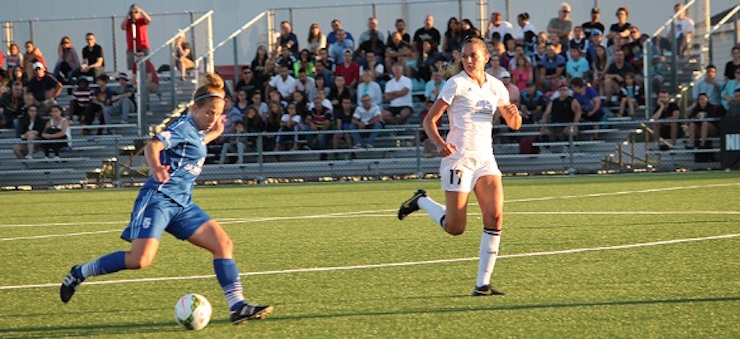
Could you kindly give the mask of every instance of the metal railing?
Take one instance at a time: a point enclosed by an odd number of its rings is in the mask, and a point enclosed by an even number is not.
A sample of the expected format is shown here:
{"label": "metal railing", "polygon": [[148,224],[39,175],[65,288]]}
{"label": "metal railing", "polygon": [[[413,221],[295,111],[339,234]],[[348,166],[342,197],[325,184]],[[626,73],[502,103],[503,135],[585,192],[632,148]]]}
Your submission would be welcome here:
{"label": "metal railing", "polygon": [[733,20],[735,44],[737,43],[738,31],[738,20],[740,20],[740,5],[737,5],[715,25],[706,33],[702,36],[701,43],[701,66],[703,70],[708,64],[714,64],[713,43],[712,35],[731,19]]}

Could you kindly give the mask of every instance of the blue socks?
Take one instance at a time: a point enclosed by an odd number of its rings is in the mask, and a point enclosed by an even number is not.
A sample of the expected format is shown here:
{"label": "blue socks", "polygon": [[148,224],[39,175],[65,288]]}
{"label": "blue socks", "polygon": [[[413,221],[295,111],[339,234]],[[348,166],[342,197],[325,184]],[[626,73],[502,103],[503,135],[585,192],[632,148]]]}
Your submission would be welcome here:
{"label": "blue socks", "polygon": [[245,303],[242,291],[242,287],[237,266],[233,259],[214,259],[213,263],[216,276],[218,281],[221,286],[231,311],[234,312],[240,309]]}
{"label": "blue socks", "polygon": [[77,276],[83,280],[89,277],[113,273],[125,269],[125,252],[120,251],[109,254],[89,262],[78,266],[76,272]]}

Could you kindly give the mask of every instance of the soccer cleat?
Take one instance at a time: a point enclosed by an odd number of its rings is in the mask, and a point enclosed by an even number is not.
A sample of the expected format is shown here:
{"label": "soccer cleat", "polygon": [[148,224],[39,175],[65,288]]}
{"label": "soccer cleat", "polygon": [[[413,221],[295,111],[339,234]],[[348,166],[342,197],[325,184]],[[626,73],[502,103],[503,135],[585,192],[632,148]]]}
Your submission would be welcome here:
{"label": "soccer cleat", "polygon": [[422,189],[418,189],[412,197],[403,202],[399,209],[398,214],[398,219],[403,220],[407,216],[415,211],[419,210],[418,201],[419,198],[427,196],[426,191]]}
{"label": "soccer cleat", "polygon": [[76,270],[78,266],[73,266],[67,276],[64,280],[60,288],[60,295],[62,302],[67,303],[72,297],[81,283],[84,281],[76,275]]}
{"label": "soccer cleat", "polygon": [[239,310],[231,313],[231,324],[237,325],[242,323],[248,320],[261,319],[266,317],[271,314],[274,308],[273,306],[265,305],[261,305],[251,304],[245,303]]}
{"label": "soccer cleat", "polygon": [[489,285],[480,286],[480,287],[476,286],[476,287],[472,293],[472,296],[486,296],[505,295],[504,293],[493,288]]}

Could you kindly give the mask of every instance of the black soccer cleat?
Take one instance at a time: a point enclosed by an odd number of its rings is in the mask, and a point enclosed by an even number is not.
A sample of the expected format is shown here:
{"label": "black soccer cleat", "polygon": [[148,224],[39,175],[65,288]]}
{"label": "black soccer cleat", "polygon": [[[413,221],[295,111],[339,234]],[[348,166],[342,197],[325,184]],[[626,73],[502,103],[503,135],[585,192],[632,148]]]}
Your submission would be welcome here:
{"label": "black soccer cleat", "polygon": [[505,295],[504,293],[495,289],[490,286],[492,285],[485,285],[483,286],[476,286],[476,287],[472,293],[472,296],[494,296],[498,295],[502,296]]}
{"label": "black soccer cleat", "polygon": [[418,189],[410,198],[403,202],[399,209],[398,214],[398,219],[403,220],[407,216],[415,211],[419,210],[418,201],[419,198],[427,196],[426,191],[422,189]]}
{"label": "black soccer cleat", "polygon": [[237,325],[249,320],[263,319],[264,318],[271,314],[275,307],[268,305],[261,305],[251,304],[245,303],[238,311],[232,312],[230,320],[232,324]]}
{"label": "black soccer cleat", "polygon": [[72,297],[81,283],[83,282],[83,279],[79,278],[76,273],[77,265],[74,265],[71,269],[67,276],[64,280],[60,288],[60,295],[62,302],[67,303]]}

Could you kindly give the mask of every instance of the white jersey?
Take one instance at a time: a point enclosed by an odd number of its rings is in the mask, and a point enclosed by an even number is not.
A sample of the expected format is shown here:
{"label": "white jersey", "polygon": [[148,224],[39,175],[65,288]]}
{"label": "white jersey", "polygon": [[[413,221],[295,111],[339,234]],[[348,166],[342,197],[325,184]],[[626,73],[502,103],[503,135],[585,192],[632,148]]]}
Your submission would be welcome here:
{"label": "white jersey", "polygon": [[493,115],[498,107],[509,104],[509,93],[501,81],[486,73],[486,82],[481,86],[464,71],[448,79],[438,97],[449,105],[447,111],[450,128],[446,142],[456,145],[457,151],[450,157],[477,156],[492,156],[493,152],[492,141]]}

